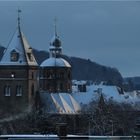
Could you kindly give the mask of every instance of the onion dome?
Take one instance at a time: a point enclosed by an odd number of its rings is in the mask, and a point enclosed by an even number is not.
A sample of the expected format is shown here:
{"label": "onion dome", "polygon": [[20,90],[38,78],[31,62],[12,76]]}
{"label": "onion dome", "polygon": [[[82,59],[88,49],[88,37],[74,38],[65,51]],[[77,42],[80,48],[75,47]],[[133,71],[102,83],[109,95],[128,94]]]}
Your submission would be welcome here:
{"label": "onion dome", "polygon": [[51,57],[47,59],[42,62],[40,66],[43,67],[71,67],[71,66],[65,59],[61,58],[62,51],[61,42],[61,41],[58,35],[57,36],[56,23],[55,26],[55,34],[52,39],[50,43],[49,50],[50,56]]}
{"label": "onion dome", "polygon": [[52,39],[50,45],[50,46],[54,46],[59,48],[61,45],[61,41],[59,37],[55,35]]}

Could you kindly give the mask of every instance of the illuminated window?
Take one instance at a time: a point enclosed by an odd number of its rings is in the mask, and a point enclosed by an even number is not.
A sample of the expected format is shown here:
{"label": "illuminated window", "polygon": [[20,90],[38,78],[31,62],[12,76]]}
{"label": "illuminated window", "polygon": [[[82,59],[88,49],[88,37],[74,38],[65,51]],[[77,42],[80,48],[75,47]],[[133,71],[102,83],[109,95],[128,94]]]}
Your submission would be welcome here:
{"label": "illuminated window", "polygon": [[12,72],[11,74],[11,78],[15,78],[15,72]]}
{"label": "illuminated window", "polygon": [[11,61],[15,61],[13,62],[18,61],[19,57],[19,53],[14,50],[12,50],[11,53]]}

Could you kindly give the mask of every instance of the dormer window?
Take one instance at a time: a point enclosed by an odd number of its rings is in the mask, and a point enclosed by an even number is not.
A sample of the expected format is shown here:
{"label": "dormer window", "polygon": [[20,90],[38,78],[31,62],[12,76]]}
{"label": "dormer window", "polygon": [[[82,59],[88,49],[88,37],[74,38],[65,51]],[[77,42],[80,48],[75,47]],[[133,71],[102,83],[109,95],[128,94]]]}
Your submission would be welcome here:
{"label": "dormer window", "polygon": [[11,61],[15,62],[18,61],[19,57],[19,53],[17,52],[15,51],[17,50],[12,50],[11,53]]}
{"label": "dormer window", "polygon": [[32,53],[28,53],[27,52],[28,56],[29,59],[32,63],[33,59]]}

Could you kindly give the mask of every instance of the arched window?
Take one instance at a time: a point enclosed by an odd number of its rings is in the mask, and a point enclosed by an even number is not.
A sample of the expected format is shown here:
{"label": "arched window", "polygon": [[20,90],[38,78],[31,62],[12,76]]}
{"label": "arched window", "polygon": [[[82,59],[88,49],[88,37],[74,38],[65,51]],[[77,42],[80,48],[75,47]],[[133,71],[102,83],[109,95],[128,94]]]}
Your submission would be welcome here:
{"label": "arched window", "polygon": [[47,78],[50,79],[51,79],[51,75],[50,72],[47,72]]}
{"label": "arched window", "polygon": [[64,77],[64,73],[62,71],[60,74],[60,78],[63,79]]}
{"label": "arched window", "polygon": [[23,90],[22,86],[21,85],[17,85],[16,90],[16,96],[22,96]]}
{"label": "arched window", "polygon": [[6,85],[4,88],[4,92],[5,96],[11,96],[11,89],[9,85]]}

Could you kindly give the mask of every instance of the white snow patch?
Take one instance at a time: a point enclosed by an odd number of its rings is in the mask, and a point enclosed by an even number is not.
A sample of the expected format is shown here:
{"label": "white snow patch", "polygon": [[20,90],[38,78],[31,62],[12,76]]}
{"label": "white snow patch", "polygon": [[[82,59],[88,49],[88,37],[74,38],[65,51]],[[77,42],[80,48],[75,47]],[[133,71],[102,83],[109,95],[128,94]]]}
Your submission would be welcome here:
{"label": "white snow patch", "polygon": [[120,102],[124,102],[133,103],[137,101],[140,101],[138,97],[137,96],[133,97],[128,94],[129,93],[119,94],[118,88],[116,86],[100,85],[89,85],[91,86],[87,86],[87,92],[78,92],[78,88],[79,87],[75,86],[72,87],[73,91],[72,95],[76,101],[80,104],[88,104],[93,100],[97,100],[97,97],[99,97],[101,93],[104,95],[107,100],[109,99],[113,99],[115,101]]}
{"label": "white snow patch", "polygon": [[67,61],[62,58],[48,58],[48,59],[42,62],[41,67],[71,67],[71,66]]}

